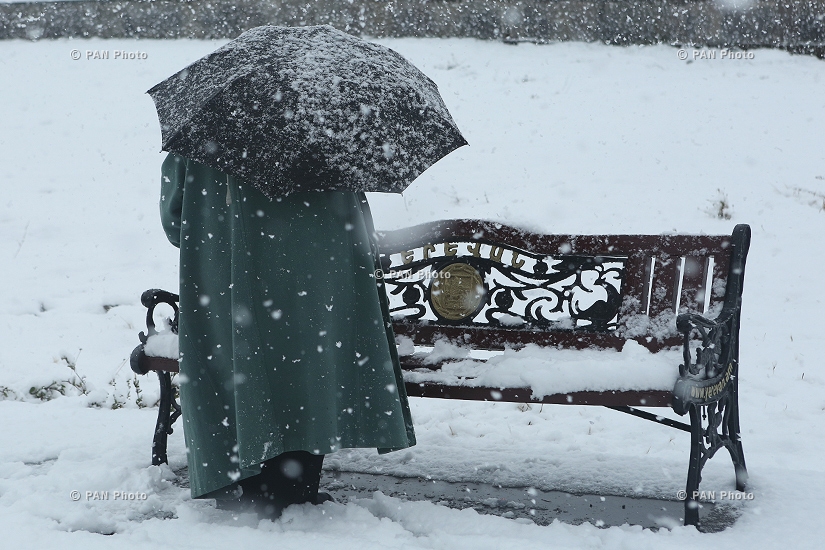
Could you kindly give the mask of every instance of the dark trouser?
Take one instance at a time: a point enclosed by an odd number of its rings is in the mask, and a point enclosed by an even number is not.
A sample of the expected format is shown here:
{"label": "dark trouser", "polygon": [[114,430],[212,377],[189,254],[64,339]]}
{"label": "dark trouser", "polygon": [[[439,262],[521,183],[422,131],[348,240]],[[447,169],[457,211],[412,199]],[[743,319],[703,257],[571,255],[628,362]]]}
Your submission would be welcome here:
{"label": "dark trouser", "polygon": [[253,504],[263,512],[276,516],[289,505],[309,502],[314,503],[317,497],[324,455],[317,455],[304,451],[289,451],[261,463],[262,472],[258,475],[242,480],[239,484],[243,491],[242,500]]}

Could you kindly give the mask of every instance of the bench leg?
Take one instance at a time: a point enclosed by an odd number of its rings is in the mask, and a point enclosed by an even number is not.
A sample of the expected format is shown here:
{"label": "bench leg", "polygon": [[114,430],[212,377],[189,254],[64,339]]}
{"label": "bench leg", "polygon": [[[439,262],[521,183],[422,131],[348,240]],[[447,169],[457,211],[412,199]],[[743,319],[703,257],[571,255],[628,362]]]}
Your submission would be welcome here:
{"label": "bench leg", "polygon": [[690,406],[689,413],[691,428],[691,442],[690,457],[686,489],[686,493],[684,517],[684,525],[690,525],[699,526],[699,505],[697,496],[699,486],[701,479],[701,470],[705,460],[703,460],[704,451],[701,416],[700,410],[705,407]]}
{"label": "bench leg", "polygon": [[685,525],[701,526],[699,515],[699,485],[701,481],[701,473],[705,464],[720,448],[725,447],[730,453],[735,469],[736,489],[743,492],[747,479],[747,474],[742,446],[739,434],[738,402],[735,382],[729,390],[717,402],[706,405],[690,405],[689,410],[691,425],[691,449],[685,500]]}
{"label": "bench leg", "polygon": [[726,434],[730,442],[727,447],[734,465],[736,478],[736,491],[745,491],[748,477],[740,433],[740,429],[738,403],[738,380],[734,379],[731,394],[732,394],[731,403],[727,411]]}
{"label": "bench leg", "polygon": [[160,397],[158,417],[154,434],[152,449],[152,465],[168,464],[167,453],[167,436],[173,432],[172,425],[181,413],[180,407],[174,398],[174,394],[171,379],[171,373],[164,371],[157,371],[160,385]]}

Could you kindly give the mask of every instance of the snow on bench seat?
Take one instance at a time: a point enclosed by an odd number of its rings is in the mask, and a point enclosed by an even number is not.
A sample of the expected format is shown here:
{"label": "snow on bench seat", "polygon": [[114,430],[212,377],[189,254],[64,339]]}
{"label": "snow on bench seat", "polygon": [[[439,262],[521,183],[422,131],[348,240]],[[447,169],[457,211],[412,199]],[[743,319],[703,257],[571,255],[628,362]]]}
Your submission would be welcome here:
{"label": "snow on bench seat", "polygon": [[165,358],[177,360],[179,359],[178,335],[170,330],[165,330],[156,334],[149,336],[144,346],[144,352],[147,356]]}
{"label": "snow on bench seat", "polygon": [[[536,399],[555,394],[584,391],[626,391],[651,390],[672,391],[679,374],[678,365],[681,360],[681,350],[663,350],[654,354],[633,340],[626,343],[622,351],[592,349],[578,350],[549,348],[529,344],[520,349],[507,349],[502,352],[480,352],[458,347],[443,341],[428,349],[416,345],[416,354],[401,357],[402,363],[423,365],[422,367],[404,371],[404,382],[418,384],[425,383],[456,387],[529,388]],[[399,346],[399,351],[409,353],[411,342],[404,338]],[[426,366],[441,364],[437,371]]]}

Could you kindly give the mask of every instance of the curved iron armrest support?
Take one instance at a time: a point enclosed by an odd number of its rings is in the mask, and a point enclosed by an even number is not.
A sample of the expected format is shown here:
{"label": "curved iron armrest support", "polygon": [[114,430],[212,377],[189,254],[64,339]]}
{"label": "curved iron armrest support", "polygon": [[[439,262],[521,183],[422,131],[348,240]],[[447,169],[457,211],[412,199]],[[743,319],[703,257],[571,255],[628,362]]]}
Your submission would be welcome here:
{"label": "curved iron armrest support", "polygon": [[[152,465],[158,465],[168,463],[167,454],[167,436],[173,433],[172,425],[181,415],[181,408],[175,398],[170,371],[150,368],[150,358],[145,353],[145,345],[149,337],[158,334],[153,317],[156,306],[160,304],[166,304],[172,307],[174,312],[174,317],[169,319],[171,331],[177,335],[179,318],[178,295],[170,292],[158,289],[151,289],[144,292],[141,296],[141,302],[147,309],[146,319],[147,331],[139,333],[140,344],[133,350],[130,359],[130,367],[136,374],[145,375],[151,370],[156,370],[160,385],[160,396],[158,417],[155,429],[152,448]],[[174,360],[169,361],[175,364]]]}
{"label": "curved iron armrest support", "polygon": [[154,309],[159,304],[164,303],[171,306],[174,311],[174,318],[171,322],[171,329],[176,335],[178,330],[179,310],[178,303],[180,299],[179,295],[159,289],[150,289],[142,293],[141,298],[141,303],[148,308],[146,320],[147,326],[150,332],[149,335],[156,334],[153,318]]}
{"label": "curved iron armrest support", "polygon": [[143,292],[141,296],[141,302],[147,309],[146,320],[147,332],[140,331],[139,336],[140,344],[133,351],[130,357],[130,367],[136,374],[143,375],[149,371],[147,357],[145,353],[145,345],[149,337],[158,334],[153,317],[156,306],[160,304],[166,304],[172,307],[174,312],[174,317],[169,319],[172,332],[178,334],[179,312],[178,302],[179,300],[179,295],[160,289],[151,289]]}
{"label": "curved iron armrest support", "polygon": [[[677,414],[683,415],[688,412],[691,405],[706,405],[718,401],[738,374],[738,356],[736,342],[738,308],[734,311],[723,311],[715,321],[696,314],[682,314],[677,317],[677,329],[684,335],[683,350],[684,363],[679,365],[679,376],[674,387],[672,407]],[[696,348],[696,362],[691,362],[691,336],[694,332],[701,336],[701,345]]]}
{"label": "curved iron armrest support", "polygon": [[[714,377],[717,373],[719,365],[719,359],[723,339],[729,335],[732,318],[732,312],[723,311],[714,321],[698,314],[679,314],[676,321],[677,331],[683,334],[683,355],[684,363],[679,365],[680,378],[687,375],[700,376],[707,378]],[[696,363],[691,363],[690,346],[690,337],[695,330],[701,336],[702,346],[696,349]]]}

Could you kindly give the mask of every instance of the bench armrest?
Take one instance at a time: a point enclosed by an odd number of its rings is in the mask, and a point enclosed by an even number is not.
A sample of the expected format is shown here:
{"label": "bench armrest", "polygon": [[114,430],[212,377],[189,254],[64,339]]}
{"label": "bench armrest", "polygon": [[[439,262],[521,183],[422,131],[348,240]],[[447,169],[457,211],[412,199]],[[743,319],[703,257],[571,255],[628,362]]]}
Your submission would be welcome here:
{"label": "bench armrest", "polygon": [[[696,377],[711,378],[718,374],[731,357],[725,357],[732,355],[732,335],[738,341],[739,309],[738,303],[735,308],[724,308],[714,320],[698,314],[679,314],[676,321],[677,331],[683,334],[683,352],[684,364],[680,366],[680,376],[692,375]],[[692,364],[690,353],[690,338],[694,331],[701,337],[701,346],[696,349],[696,362]]]}
{"label": "bench armrest", "polygon": [[158,335],[153,316],[156,306],[160,304],[166,304],[172,307],[174,312],[174,317],[169,320],[171,332],[178,334],[179,310],[178,304],[179,295],[159,289],[150,289],[142,293],[141,302],[147,309],[146,320],[147,332],[140,331],[139,336],[140,344],[133,351],[130,357],[130,368],[137,374],[144,375],[150,370],[157,370],[150,367],[150,363],[163,363],[163,369],[177,372],[176,361],[159,358],[147,358],[144,349],[149,336]]}
{"label": "bench armrest", "polygon": [[[680,376],[675,385],[673,392],[674,397],[672,407],[677,414],[682,415],[688,412],[690,405],[706,405],[717,401],[727,394],[727,388],[734,383],[738,373],[738,327],[739,311],[738,307],[734,309],[724,308],[716,319],[710,319],[698,314],[682,314],[677,317],[677,330],[684,335],[683,350],[684,363],[679,365]],[[696,347],[696,361],[691,361],[691,335],[697,332],[701,338],[701,345]]]}
{"label": "bench armrest", "polygon": [[146,343],[146,338],[157,333],[154,322],[153,314],[156,306],[163,303],[172,307],[174,311],[174,318],[170,320],[170,327],[172,331],[177,334],[177,330],[179,317],[179,309],[178,305],[179,299],[179,295],[160,289],[151,289],[143,292],[141,296],[141,302],[147,309],[146,322],[148,333],[145,337],[142,332],[140,338],[143,343]]}

